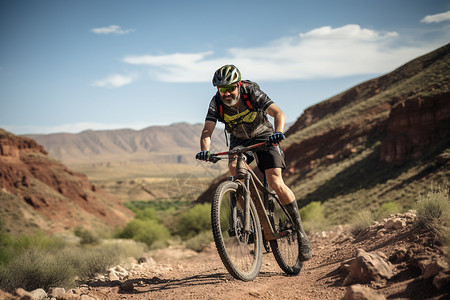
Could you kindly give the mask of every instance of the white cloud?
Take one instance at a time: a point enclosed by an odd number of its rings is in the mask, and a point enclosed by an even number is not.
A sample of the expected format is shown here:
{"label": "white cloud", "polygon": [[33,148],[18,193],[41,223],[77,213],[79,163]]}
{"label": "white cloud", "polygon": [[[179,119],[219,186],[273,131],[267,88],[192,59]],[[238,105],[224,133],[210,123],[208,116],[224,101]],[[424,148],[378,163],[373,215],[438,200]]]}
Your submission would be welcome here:
{"label": "white cloud", "polygon": [[110,34],[121,35],[130,33],[135,31],[136,30],[132,29],[123,30],[120,26],[116,25],[111,25],[108,27],[94,28],[90,30],[92,32],[96,34],[105,34],[103,35]]}
{"label": "white cloud", "polygon": [[210,81],[215,70],[222,65],[232,63],[239,67],[243,74],[244,78],[255,80],[274,80],[341,77],[356,75],[385,73],[414,58],[436,48],[437,44],[427,44],[423,46],[412,46],[394,47],[400,38],[397,32],[381,32],[351,24],[336,28],[328,26],[315,29],[292,37],[288,37],[273,41],[265,46],[250,48],[232,48],[227,50],[227,55],[215,58],[212,51],[196,53],[181,53],[162,55],[126,56],[123,61],[131,64],[149,67],[151,75],[161,82],[203,82]]}
{"label": "white cloud", "polygon": [[321,27],[310,31],[304,34],[300,33],[300,37],[305,38],[322,39],[327,40],[338,39],[366,41],[376,41],[381,40],[385,38],[392,37],[396,37],[399,35],[395,32],[389,32],[383,35],[379,32],[368,29],[361,28],[359,25],[354,24],[350,24],[342,27],[337,28],[333,29],[332,27],[328,26]]}
{"label": "white cloud", "polygon": [[423,23],[428,23],[426,24],[434,23],[438,23],[446,21],[450,21],[450,10],[446,12],[433,15],[428,15],[424,17],[421,21]]}
{"label": "white cloud", "polygon": [[126,76],[118,74],[113,74],[103,79],[92,82],[92,86],[101,87],[112,88],[116,88],[124,86],[129,84],[134,80],[136,76]]}

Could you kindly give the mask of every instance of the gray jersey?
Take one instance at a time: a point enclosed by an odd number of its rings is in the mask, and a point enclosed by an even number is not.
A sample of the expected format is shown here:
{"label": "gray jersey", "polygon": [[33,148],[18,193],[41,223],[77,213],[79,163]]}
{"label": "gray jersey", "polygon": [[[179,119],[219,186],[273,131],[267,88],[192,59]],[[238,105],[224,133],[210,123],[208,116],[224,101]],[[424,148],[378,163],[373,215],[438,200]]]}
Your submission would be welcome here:
{"label": "gray jersey", "polygon": [[[233,136],[239,139],[251,139],[257,137],[269,137],[273,132],[273,128],[271,123],[267,120],[265,111],[273,102],[259,87],[256,83],[246,81],[242,81],[242,84],[240,96],[241,98],[237,107],[232,107],[222,104],[223,114],[223,122],[225,125],[227,131]],[[210,102],[206,119],[208,121],[218,122],[216,120],[221,120],[217,103],[222,103],[221,97],[219,92],[217,92]],[[244,93],[250,97],[249,101],[252,108],[245,104],[246,99],[243,99],[244,89],[247,91]]]}

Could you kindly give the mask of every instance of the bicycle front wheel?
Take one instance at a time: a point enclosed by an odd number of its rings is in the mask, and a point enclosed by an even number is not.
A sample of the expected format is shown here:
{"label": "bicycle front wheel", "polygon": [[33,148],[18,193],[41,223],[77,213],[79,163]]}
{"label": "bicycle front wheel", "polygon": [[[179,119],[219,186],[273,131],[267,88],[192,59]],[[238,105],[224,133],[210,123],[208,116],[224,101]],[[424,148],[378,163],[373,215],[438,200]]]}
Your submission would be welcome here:
{"label": "bicycle front wheel", "polygon": [[238,184],[234,182],[229,181],[223,183],[217,188],[212,205],[211,220],[214,239],[218,253],[224,265],[231,275],[236,278],[241,280],[248,281],[253,280],[259,273],[261,267],[262,257],[262,235],[258,216],[255,208],[253,202],[250,202],[250,231],[246,232],[244,228],[244,198],[242,194],[238,189]]}
{"label": "bicycle front wheel", "polygon": [[275,240],[271,240],[270,243],[275,259],[282,270],[289,275],[296,275],[301,271],[303,264],[299,259],[300,253],[300,247],[301,245],[299,237],[299,233],[297,230],[293,230],[293,226],[291,221],[285,213],[277,199],[274,199],[274,213],[272,222],[276,232],[284,234],[281,238]]}

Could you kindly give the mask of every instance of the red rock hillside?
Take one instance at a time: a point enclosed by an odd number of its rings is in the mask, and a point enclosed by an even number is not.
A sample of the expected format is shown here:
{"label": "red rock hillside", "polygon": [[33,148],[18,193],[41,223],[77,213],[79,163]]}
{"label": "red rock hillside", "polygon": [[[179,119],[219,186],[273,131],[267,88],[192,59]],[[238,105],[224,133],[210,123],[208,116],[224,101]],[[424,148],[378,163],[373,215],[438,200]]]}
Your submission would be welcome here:
{"label": "red rock hillside", "polygon": [[[417,58],[389,73],[362,83],[307,109],[286,132],[287,139],[281,145],[285,151],[287,167],[284,173],[285,182],[291,187],[301,208],[312,202],[320,202],[327,221],[333,224],[341,224],[349,221],[354,215],[363,210],[377,211],[382,204],[389,202],[394,203],[400,210],[410,209],[414,204],[420,189],[428,188],[433,183],[438,184],[445,183],[450,177],[450,43],[427,54]],[[210,202],[219,183],[227,179],[225,176],[216,180],[205,193],[198,198],[197,202]]]}
{"label": "red rock hillside", "polygon": [[90,183],[85,175],[75,173],[59,162],[50,158],[44,148],[31,139],[16,136],[0,129],[0,218],[6,230],[16,233],[39,228],[49,232],[54,232],[72,229],[79,226],[89,229],[101,230],[125,224],[132,216],[132,212],[125,208],[118,199],[100,190],[94,185]]}

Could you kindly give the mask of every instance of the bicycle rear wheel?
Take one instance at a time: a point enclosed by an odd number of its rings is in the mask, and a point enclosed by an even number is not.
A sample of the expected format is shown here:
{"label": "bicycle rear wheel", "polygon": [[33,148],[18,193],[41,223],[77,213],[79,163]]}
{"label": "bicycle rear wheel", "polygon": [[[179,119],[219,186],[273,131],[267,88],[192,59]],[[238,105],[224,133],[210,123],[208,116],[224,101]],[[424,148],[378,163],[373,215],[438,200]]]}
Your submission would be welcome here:
{"label": "bicycle rear wheel", "polygon": [[238,189],[238,184],[234,182],[229,181],[223,183],[217,188],[212,205],[211,218],[214,239],[218,253],[222,261],[226,268],[232,276],[240,280],[249,281],[254,279],[259,273],[261,267],[262,257],[262,235],[258,216],[254,204],[250,201],[250,232],[245,232],[244,227],[244,211],[243,207],[244,203],[243,197],[241,193]]}
{"label": "bicycle rear wheel", "polygon": [[274,205],[274,212],[272,220],[275,231],[284,234],[281,238],[275,240],[271,240],[270,243],[275,259],[282,270],[289,275],[296,275],[301,271],[303,264],[299,259],[300,253],[300,245],[299,233],[297,230],[293,230],[293,226],[291,221],[282,208],[277,199],[273,199]]}

